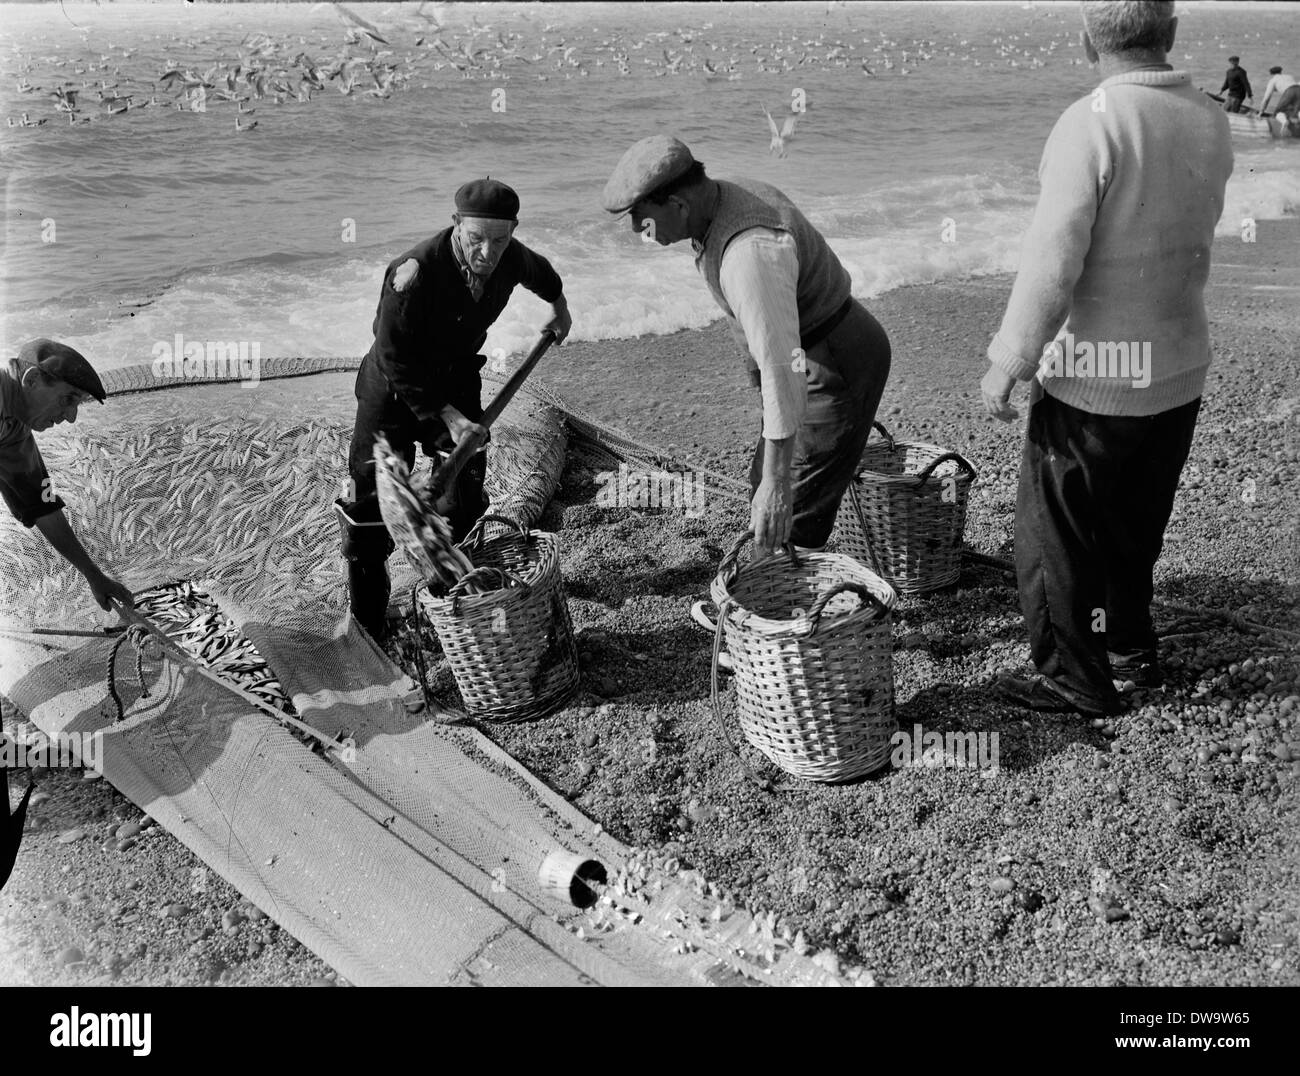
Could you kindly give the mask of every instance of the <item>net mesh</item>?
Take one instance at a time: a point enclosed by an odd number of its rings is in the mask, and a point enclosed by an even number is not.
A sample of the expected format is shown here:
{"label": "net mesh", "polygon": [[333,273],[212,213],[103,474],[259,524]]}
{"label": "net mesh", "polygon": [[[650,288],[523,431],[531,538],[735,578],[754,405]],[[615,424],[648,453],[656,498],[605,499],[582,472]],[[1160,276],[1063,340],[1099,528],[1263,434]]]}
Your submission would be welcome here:
{"label": "net mesh", "polygon": [[[665,871],[654,880],[659,898],[594,938],[569,930],[575,911],[538,884],[540,864],[557,849],[598,859],[624,880],[630,853],[473,729],[452,724],[458,715],[421,710],[417,686],[345,615],[348,597],[332,500],[340,493],[354,413],[352,359],[265,361],[257,392],[232,383],[159,387],[146,367],[108,374],[109,406],[84,409],[76,425],[41,434],[41,450],[75,529],[102,567],[136,592],[186,581],[249,646],[223,667],[227,675],[245,665],[274,674],[277,691],[263,693],[335,745],[317,754],[256,701],[184,662],[146,649],[142,691],[124,654],[118,657],[122,720],[109,702],[105,675],[112,641],[33,637],[32,625],[81,628],[106,622],[81,579],[33,531],[0,517],[0,689],[46,733],[103,731],[102,771],[112,783],[287,929],[354,983],[655,984],[726,981],[739,973],[766,981],[817,982],[834,977],[793,954],[754,965],[728,937],[750,921],[731,915],[725,932],[709,927],[703,885]],[[650,458],[654,451],[572,415],[546,390],[525,387],[493,427],[488,469],[492,511],[532,524],[550,499],[563,470],[569,426],[587,457]],[[402,557],[390,558],[396,597],[415,582]],[[684,909],[699,913],[693,943],[682,943]],[[193,633],[194,621],[181,611],[165,627]],[[672,923],[655,918],[666,906],[674,909]],[[637,883],[618,890],[628,905]]]}

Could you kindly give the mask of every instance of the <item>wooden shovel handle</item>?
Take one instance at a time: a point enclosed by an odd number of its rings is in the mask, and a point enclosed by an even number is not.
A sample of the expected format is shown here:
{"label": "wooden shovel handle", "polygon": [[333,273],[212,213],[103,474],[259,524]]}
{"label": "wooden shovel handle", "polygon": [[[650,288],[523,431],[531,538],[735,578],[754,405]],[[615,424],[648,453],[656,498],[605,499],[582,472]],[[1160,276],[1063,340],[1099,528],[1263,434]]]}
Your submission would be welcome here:
{"label": "wooden shovel handle", "polygon": [[487,432],[491,425],[500,415],[529,374],[556,339],[556,335],[552,329],[544,329],[539,340],[523,363],[515,370],[500,391],[489,404],[477,424],[482,432],[469,433],[459,441],[452,452],[431,477],[430,488],[439,495],[449,487],[470,459],[486,442]]}

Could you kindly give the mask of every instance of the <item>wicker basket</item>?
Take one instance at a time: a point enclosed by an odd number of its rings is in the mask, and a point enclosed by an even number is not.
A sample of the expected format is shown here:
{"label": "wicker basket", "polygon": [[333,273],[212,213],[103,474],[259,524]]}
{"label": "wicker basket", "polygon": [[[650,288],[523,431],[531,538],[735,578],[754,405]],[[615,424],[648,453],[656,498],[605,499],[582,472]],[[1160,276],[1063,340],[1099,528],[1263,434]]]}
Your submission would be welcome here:
{"label": "wicker basket", "polygon": [[882,425],[874,423],[885,439],[866,444],[857,475],[850,483],[838,513],[833,534],[837,550],[868,565],[900,593],[915,594],[954,585],[958,578],[970,488],[977,476],[973,466],[959,454],[928,443],[896,442]]}
{"label": "wicker basket", "polygon": [[739,571],[736,558],[751,533],[746,533],[724,557],[710,591],[719,609],[718,632],[723,633],[734,668],[740,723],[747,740],[782,770],[798,777],[827,782],[849,780],[874,771],[888,762],[894,730],[891,613],[897,597],[891,587],[857,560],[839,554],[815,553],[797,557],[789,546],[786,558],[772,557]]}
{"label": "wicker basket", "polygon": [[[576,691],[579,681],[577,655],[559,561],[559,542],[553,534],[530,530],[504,517],[484,515],[460,544],[476,568],[440,597],[423,588],[417,591],[417,600],[431,620],[453,672],[466,709],[474,716],[497,721],[520,721],[540,717],[558,708]],[[485,537],[489,523],[504,524],[508,529],[489,539]]]}

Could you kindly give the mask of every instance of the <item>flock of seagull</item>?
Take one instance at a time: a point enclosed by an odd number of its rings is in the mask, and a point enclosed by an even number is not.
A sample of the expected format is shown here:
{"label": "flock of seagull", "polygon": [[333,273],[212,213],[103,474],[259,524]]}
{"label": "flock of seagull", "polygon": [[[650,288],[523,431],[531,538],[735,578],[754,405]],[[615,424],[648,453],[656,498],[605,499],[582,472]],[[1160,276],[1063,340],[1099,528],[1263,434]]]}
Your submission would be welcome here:
{"label": "flock of seagull", "polygon": [[[153,107],[200,113],[233,103],[236,132],[255,130],[252,102],[310,102],[316,95],[330,92],[384,100],[438,71],[457,72],[461,79],[529,77],[539,80],[583,78],[604,67],[626,78],[635,66],[653,68],[652,77],[695,76],[710,82],[740,80],[747,74],[802,73],[841,68],[877,79],[880,71],[907,77],[938,56],[989,67],[1040,68],[1054,62],[1065,67],[1084,63],[1079,55],[1056,57],[1057,51],[1078,52],[1075,31],[1059,30],[1044,45],[1042,31],[998,35],[981,42],[919,38],[898,42],[879,30],[851,41],[825,30],[811,35],[790,27],[767,44],[725,47],[706,39],[714,23],[641,34],[637,39],[610,38],[573,44],[562,27],[542,24],[527,10],[513,12],[531,25],[528,32],[495,28],[474,15],[469,27],[452,32],[426,2],[390,25],[378,26],[339,3],[321,3],[308,10],[332,8],[344,24],[343,45],[323,34],[312,48],[335,48],[329,59],[314,59],[302,34],[293,42],[258,33],[244,37],[231,58],[189,66],[170,61],[153,81],[125,75],[119,65],[140,47],[99,54],[98,61],[45,56],[36,59],[78,77],[43,91],[24,77],[35,70],[33,58],[18,56],[18,93],[47,96],[70,125],[86,124]],[[764,107],[771,137],[770,152],[781,157],[794,131],[793,116],[780,129]],[[7,120],[10,127],[38,127],[50,120],[24,112]],[[207,37],[183,43],[196,50],[215,44]],[[983,61],[973,54],[976,47],[991,46]]]}

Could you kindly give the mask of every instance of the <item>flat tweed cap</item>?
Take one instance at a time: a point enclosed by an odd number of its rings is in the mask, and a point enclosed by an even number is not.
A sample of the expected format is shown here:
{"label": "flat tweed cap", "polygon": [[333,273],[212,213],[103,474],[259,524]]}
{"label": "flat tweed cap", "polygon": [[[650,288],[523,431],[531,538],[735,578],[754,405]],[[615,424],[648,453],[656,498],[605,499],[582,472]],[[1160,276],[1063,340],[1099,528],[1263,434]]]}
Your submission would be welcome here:
{"label": "flat tweed cap", "polygon": [[626,151],[606,183],[602,196],[603,207],[610,213],[620,214],[627,211],[636,203],[660,187],[684,175],[696,161],[688,147],[678,139],[664,135],[654,135],[640,140]]}
{"label": "flat tweed cap", "polygon": [[62,381],[91,395],[101,403],[105,402],[106,392],[98,375],[92,366],[80,353],[68,346],[46,338],[40,338],[28,342],[21,347],[18,358],[22,365],[35,365],[48,377]]}
{"label": "flat tweed cap", "polygon": [[460,187],[455,196],[456,211],[464,216],[510,221],[517,221],[520,204],[520,199],[514,190],[501,182],[486,178],[471,181]]}

